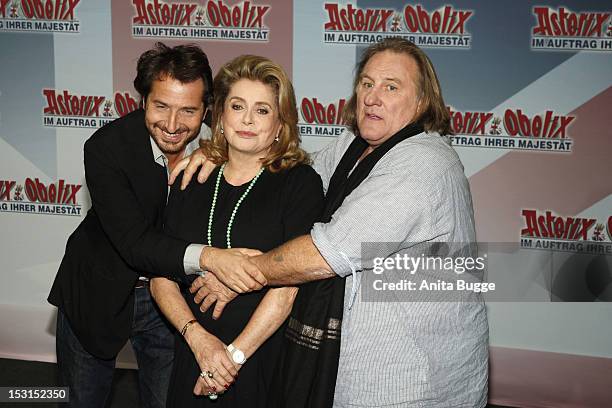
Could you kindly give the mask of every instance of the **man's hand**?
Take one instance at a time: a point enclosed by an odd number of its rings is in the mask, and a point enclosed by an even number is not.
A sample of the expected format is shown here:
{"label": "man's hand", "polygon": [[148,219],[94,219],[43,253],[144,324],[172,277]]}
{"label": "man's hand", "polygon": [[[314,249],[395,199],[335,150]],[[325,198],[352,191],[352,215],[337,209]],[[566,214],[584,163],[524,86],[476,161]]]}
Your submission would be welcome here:
{"label": "man's hand", "polygon": [[259,290],[268,283],[266,278],[256,265],[250,259],[250,255],[251,257],[262,253],[256,250],[238,248],[234,249],[220,249],[212,247],[205,247],[202,252],[200,258],[200,266],[202,270],[207,270],[214,274],[224,285],[236,292],[243,293]]}
{"label": "man's hand", "polygon": [[200,168],[197,178],[199,183],[204,183],[208,178],[216,166],[214,163],[208,160],[200,148],[194,151],[190,156],[183,159],[176,164],[169,177],[168,184],[173,184],[176,179],[184,169],[183,177],[180,189],[184,190],[187,186],[195,173]]}
{"label": "man's hand", "polygon": [[213,273],[206,273],[203,277],[199,277],[194,280],[189,290],[193,294],[195,293],[194,299],[195,303],[200,304],[201,302],[200,310],[205,313],[213,303],[215,305],[212,316],[215,320],[220,317],[226,305],[235,298],[238,294],[221,283]]}

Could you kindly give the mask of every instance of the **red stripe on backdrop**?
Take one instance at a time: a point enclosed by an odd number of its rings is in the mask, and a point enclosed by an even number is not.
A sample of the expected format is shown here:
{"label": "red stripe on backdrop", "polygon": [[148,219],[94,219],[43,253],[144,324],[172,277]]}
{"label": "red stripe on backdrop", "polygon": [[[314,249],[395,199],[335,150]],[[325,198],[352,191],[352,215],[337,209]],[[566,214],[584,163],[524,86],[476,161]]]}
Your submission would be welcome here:
{"label": "red stripe on backdrop", "polygon": [[600,408],[612,406],[612,358],[595,357],[507,348],[499,347],[490,347],[490,358],[489,403],[498,405],[529,408],[541,407],[570,408]]}
{"label": "red stripe on backdrop", "polygon": [[609,111],[612,104],[612,86],[569,114],[577,117],[569,128],[568,134],[574,139],[573,151],[569,154],[558,153],[513,151],[502,157],[469,178],[474,202],[478,240],[482,242],[518,242],[522,225],[521,208],[549,209],[561,215],[573,216],[612,194],[612,184],[609,179],[612,172],[612,161],[609,156],[612,149],[612,116]]}

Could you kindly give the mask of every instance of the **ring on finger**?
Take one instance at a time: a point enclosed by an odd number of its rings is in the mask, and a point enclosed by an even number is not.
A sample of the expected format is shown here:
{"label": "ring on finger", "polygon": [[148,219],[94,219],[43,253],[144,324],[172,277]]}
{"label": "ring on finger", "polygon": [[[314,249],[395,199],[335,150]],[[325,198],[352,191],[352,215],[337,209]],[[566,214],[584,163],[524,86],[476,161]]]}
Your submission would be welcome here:
{"label": "ring on finger", "polygon": [[213,372],[212,372],[208,370],[200,372],[199,376],[203,379],[209,378],[212,379],[213,377]]}
{"label": "ring on finger", "polygon": [[209,392],[208,395],[209,399],[212,400],[216,400],[218,398],[218,394],[215,392]]}

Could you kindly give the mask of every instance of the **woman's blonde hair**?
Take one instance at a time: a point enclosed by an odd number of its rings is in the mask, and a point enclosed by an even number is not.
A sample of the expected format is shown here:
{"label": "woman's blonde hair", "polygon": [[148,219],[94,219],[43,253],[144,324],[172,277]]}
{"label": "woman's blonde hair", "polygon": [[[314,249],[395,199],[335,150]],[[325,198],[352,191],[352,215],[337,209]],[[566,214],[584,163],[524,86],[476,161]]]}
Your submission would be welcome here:
{"label": "woman's blonde hair", "polygon": [[210,140],[206,140],[199,142],[207,158],[215,163],[220,164],[228,160],[228,144],[222,131],[221,117],[224,110],[225,103],[231,88],[238,80],[245,79],[261,82],[271,87],[276,97],[279,118],[281,126],[278,136],[279,140],[273,143],[266,157],[262,159],[262,166],[272,172],[276,172],[289,169],[299,164],[310,164],[309,155],[300,146],[300,139],[297,126],[298,118],[294,89],[291,82],[282,68],[271,60],[262,56],[242,55],[225,64],[219,71],[215,77],[213,87],[215,97],[213,107],[212,136]]}

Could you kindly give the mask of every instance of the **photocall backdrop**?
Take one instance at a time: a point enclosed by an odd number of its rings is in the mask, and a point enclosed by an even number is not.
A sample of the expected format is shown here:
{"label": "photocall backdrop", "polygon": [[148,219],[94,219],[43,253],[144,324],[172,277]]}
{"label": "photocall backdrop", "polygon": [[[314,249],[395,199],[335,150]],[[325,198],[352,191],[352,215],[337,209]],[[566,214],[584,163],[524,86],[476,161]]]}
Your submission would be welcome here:
{"label": "photocall backdrop", "polygon": [[[609,258],[612,253],[612,119],[612,13],[609,1],[426,1],[418,2],[396,1],[252,0],[248,1],[212,0],[163,1],[159,0],[0,0],[0,237],[2,266],[0,270],[0,357],[55,361],[55,310],[45,301],[69,237],[90,206],[83,170],[83,143],[97,128],[137,108],[139,98],[132,85],[137,57],[159,40],[171,45],[196,42],[208,55],[214,70],[235,56],[246,53],[264,55],[281,64],[292,77],[296,92],[303,145],[311,152],[324,147],[344,129],[339,116],[350,94],[355,64],[365,46],[389,36],[402,36],[421,46],[434,62],[452,118],[453,143],[463,162],[473,195],[478,241],[515,244],[518,254],[491,272],[502,278],[524,274],[534,284],[523,286],[526,292],[547,287],[546,295],[537,302],[489,302],[491,358],[491,400],[498,403],[567,406],[601,406],[612,399],[612,291]],[[558,268],[550,265],[560,259],[567,267],[576,255],[608,260],[608,265],[594,271],[584,266]],[[121,354],[120,365],[134,366],[130,351]],[[550,291],[557,282],[570,290]]]}

